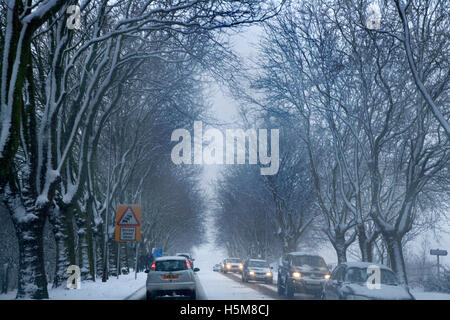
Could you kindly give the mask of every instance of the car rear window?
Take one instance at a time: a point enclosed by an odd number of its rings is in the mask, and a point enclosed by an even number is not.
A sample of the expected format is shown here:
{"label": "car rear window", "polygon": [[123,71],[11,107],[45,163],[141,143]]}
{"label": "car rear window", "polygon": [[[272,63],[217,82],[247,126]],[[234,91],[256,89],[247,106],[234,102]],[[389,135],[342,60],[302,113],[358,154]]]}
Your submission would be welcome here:
{"label": "car rear window", "polygon": [[187,268],[186,261],[182,260],[164,260],[162,261],[156,261],[155,266],[155,271],[176,271],[187,270]]}
{"label": "car rear window", "polygon": [[310,256],[304,255],[306,256],[292,256],[292,259],[293,265],[297,266],[301,266],[305,265],[313,267],[327,268],[327,266],[323,258],[322,258],[318,256]]}

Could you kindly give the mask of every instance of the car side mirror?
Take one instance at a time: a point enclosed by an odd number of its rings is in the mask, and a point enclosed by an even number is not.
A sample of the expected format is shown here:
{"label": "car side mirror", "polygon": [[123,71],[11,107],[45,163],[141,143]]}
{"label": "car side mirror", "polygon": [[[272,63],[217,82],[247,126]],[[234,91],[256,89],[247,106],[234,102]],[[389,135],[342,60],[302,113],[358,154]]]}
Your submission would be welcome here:
{"label": "car side mirror", "polygon": [[194,270],[192,271],[197,272],[201,270],[198,268],[194,268]]}
{"label": "car side mirror", "polygon": [[147,269],[143,272],[148,273],[149,273],[149,271],[151,270]]}

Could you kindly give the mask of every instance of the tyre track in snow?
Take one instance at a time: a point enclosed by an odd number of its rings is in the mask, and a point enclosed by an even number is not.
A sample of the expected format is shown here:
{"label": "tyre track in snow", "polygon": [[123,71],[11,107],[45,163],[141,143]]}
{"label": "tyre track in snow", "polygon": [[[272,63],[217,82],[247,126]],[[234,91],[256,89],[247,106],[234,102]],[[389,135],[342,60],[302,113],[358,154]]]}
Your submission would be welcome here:
{"label": "tyre track in snow", "polygon": [[312,295],[305,294],[301,293],[297,293],[291,298],[284,296],[280,296],[277,292],[277,285],[273,284],[266,284],[259,282],[245,282],[247,283],[241,281],[241,275],[233,273],[220,273],[224,276],[230,279],[240,283],[252,289],[270,297],[274,299],[283,300],[314,300]]}

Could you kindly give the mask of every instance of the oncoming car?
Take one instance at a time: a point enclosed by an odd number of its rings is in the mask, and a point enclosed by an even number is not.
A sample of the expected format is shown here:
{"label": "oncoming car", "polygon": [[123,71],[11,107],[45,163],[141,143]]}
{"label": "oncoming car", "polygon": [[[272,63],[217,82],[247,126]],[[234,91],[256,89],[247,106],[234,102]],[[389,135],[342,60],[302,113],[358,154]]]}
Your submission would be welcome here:
{"label": "oncoming car", "polygon": [[273,276],[270,265],[265,260],[253,259],[249,259],[245,261],[243,270],[242,275],[242,281],[247,282],[250,280],[259,281],[263,281],[268,284],[273,284]]}
{"label": "oncoming car", "polygon": [[221,264],[215,264],[213,267],[213,271],[216,272],[220,271],[221,269]]}
{"label": "oncoming car", "polygon": [[296,252],[292,252],[285,255],[280,259],[278,268],[277,289],[279,295],[284,295],[291,298],[297,292],[312,294],[318,298],[321,296],[324,283],[330,277],[328,268],[323,258],[317,255],[306,253]]}
{"label": "oncoming car", "polygon": [[[322,299],[333,300],[414,300],[414,298],[406,287],[401,286],[397,277],[391,269],[381,264],[362,262],[348,262],[339,265],[334,269],[330,279],[325,283],[322,295]],[[375,287],[376,281],[374,276],[378,271],[378,287]]]}
{"label": "oncoming car", "polygon": [[167,256],[158,258],[153,263],[150,270],[146,270],[147,275],[146,288],[146,296],[147,300],[155,299],[155,298],[167,296],[172,297],[186,297],[193,300],[196,300],[196,283],[194,273],[200,270],[197,268],[192,269],[185,257],[179,256]]}
{"label": "oncoming car", "polygon": [[231,272],[238,272],[238,273],[242,272],[243,268],[243,264],[241,259],[239,258],[225,258],[223,262],[221,267],[221,271],[224,273]]}

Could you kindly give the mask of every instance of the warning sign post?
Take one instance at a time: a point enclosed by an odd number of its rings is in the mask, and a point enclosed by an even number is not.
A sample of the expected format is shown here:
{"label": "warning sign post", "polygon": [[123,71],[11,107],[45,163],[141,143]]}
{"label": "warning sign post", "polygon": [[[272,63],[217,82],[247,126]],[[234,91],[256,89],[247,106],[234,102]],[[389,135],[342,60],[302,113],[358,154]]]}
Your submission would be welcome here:
{"label": "warning sign post", "polygon": [[121,242],[122,241],[126,241],[139,242],[141,237],[140,232],[141,228],[142,214],[142,210],[140,205],[120,205],[117,208],[116,215],[115,241]]}

